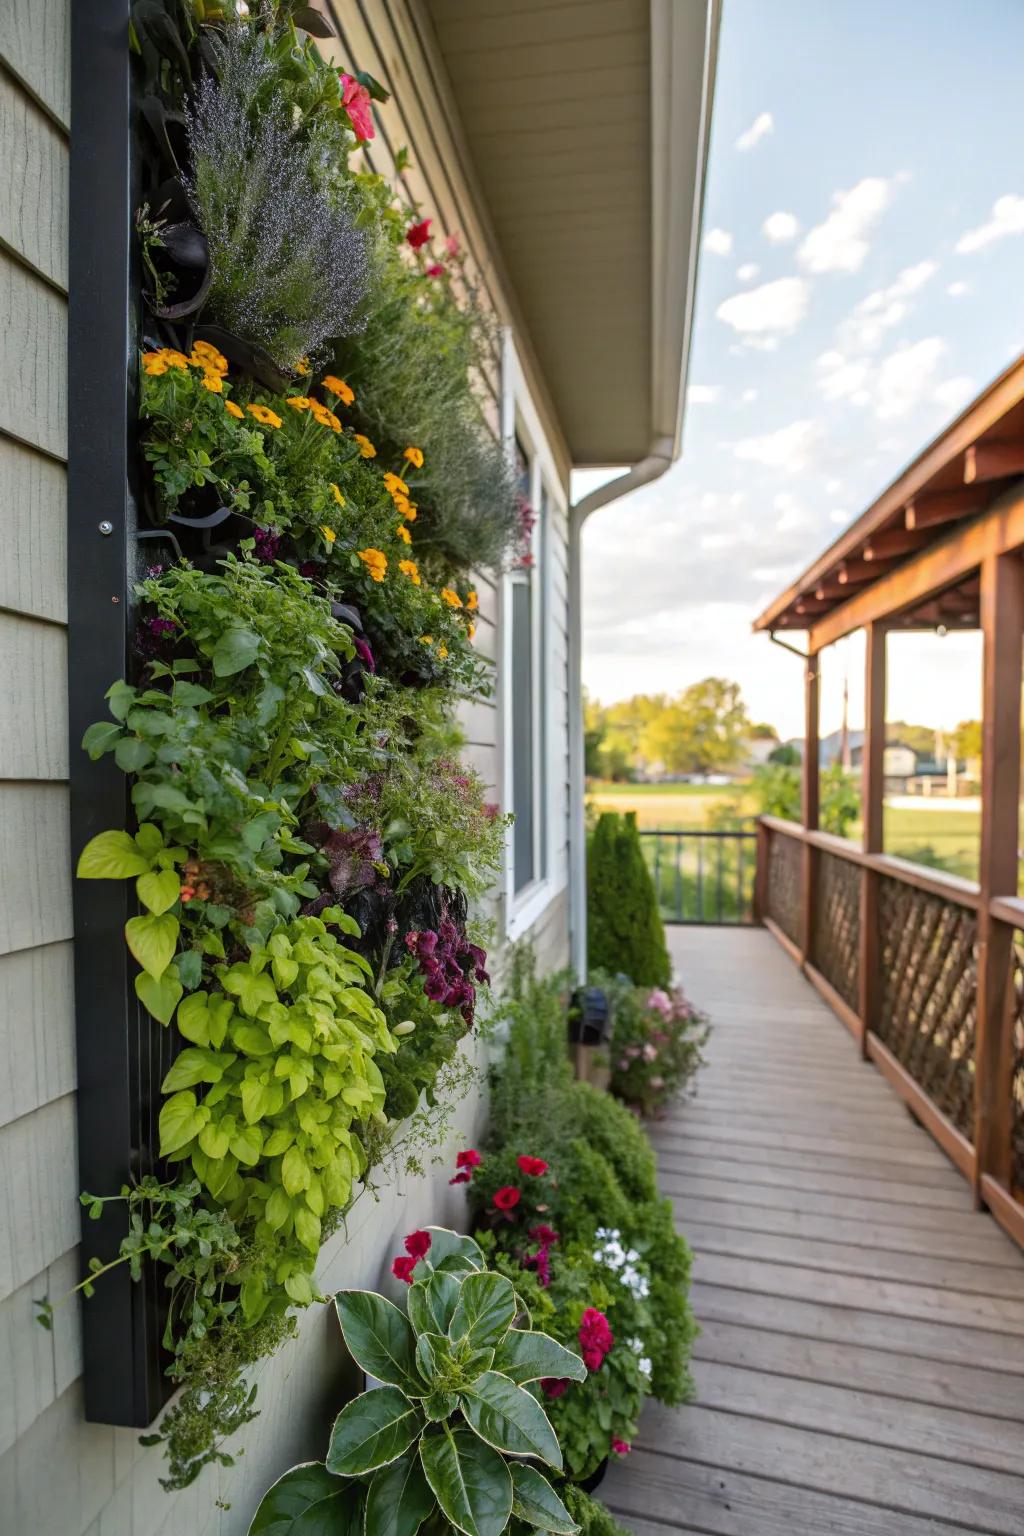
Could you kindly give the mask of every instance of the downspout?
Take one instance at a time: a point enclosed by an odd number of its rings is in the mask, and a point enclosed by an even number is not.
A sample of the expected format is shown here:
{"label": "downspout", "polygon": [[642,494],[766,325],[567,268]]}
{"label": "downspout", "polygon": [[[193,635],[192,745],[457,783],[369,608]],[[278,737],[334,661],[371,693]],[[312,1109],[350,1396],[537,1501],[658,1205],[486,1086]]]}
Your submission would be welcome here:
{"label": "downspout", "polygon": [[568,658],[569,720],[569,859],[570,953],[573,972],[579,981],[585,981],[587,969],[585,807],[585,760],[582,673],[582,604],[581,535],[584,522],[595,511],[659,479],[675,462],[674,443],[670,438],[656,440],[650,453],[631,467],[628,472],[589,494],[570,508],[568,551],[569,654]]}

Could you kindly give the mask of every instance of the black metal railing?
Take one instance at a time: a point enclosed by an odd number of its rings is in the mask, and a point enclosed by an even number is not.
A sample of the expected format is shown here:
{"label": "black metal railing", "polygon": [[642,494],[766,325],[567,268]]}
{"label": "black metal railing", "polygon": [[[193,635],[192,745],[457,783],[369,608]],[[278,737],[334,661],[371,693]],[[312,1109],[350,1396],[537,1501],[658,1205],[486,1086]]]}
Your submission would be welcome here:
{"label": "black metal railing", "polygon": [[641,846],[656,889],[662,919],[667,923],[694,924],[749,924],[754,921],[753,903],[756,868],[756,832],[735,830],[640,830]]}

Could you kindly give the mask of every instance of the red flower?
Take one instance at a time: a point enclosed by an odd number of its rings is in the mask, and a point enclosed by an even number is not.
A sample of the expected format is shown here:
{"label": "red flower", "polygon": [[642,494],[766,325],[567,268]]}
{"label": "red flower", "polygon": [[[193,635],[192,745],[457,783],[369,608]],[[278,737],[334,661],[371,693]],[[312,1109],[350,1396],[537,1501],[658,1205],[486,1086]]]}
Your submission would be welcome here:
{"label": "red flower", "polygon": [[496,1191],[493,1198],[493,1204],[498,1210],[507,1211],[512,1210],[519,1202],[521,1198],[521,1191],[516,1186],[503,1186]]}
{"label": "red flower", "polygon": [[419,1230],[408,1235],[404,1240],[404,1245],[407,1253],[416,1261],[423,1258],[430,1249],[432,1240],[430,1232]]}
{"label": "red flower", "polygon": [[438,278],[444,275],[445,267],[440,263],[434,263],[426,268],[426,275],[431,278]]}
{"label": "red flower", "polygon": [[394,1259],[392,1266],[392,1275],[408,1284],[412,1285],[412,1273],[418,1260],[411,1256],[399,1256]]}
{"label": "red flower", "polygon": [[374,138],[375,130],[372,115],[371,99],[368,90],[354,78],[344,73],[340,73],[340,81],[342,89],[342,105],[347,113],[358,140],[365,142]]}
{"label": "red flower", "polygon": [[467,1169],[472,1170],[479,1166],[482,1160],[481,1154],[477,1151],[473,1149],[466,1149],[457,1153],[456,1160],[456,1167],[460,1169]]}
{"label": "red flower", "polygon": [[542,1378],[541,1383],[543,1391],[548,1398],[557,1399],[564,1394],[569,1384],[568,1378]]}
{"label": "red flower", "polygon": [[595,1308],[587,1308],[583,1315],[578,1334],[582,1357],[589,1371],[596,1372],[601,1366],[605,1357],[612,1347],[614,1338],[605,1315]]}
{"label": "red flower", "polygon": [[541,1224],[530,1229],[528,1236],[543,1246],[548,1247],[559,1241],[559,1236],[549,1225]]}
{"label": "red flower", "polygon": [[467,1183],[471,1182],[471,1176],[469,1172],[463,1171],[458,1173],[448,1181],[450,1185],[455,1185]]}
{"label": "red flower", "polygon": [[630,1454],[631,1448],[630,1444],[619,1438],[613,1437],[611,1444],[611,1448],[616,1455],[623,1456]]}
{"label": "red flower", "polygon": [[538,1177],[544,1175],[548,1170],[549,1165],[543,1159],[526,1155],[519,1155],[517,1159],[517,1165],[524,1174],[531,1177]]}
{"label": "red flower", "polygon": [[428,218],[412,224],[406,232],[406,240],[412,249],[417,250],[424,246],[430,238],[430,227],[432,220]]}

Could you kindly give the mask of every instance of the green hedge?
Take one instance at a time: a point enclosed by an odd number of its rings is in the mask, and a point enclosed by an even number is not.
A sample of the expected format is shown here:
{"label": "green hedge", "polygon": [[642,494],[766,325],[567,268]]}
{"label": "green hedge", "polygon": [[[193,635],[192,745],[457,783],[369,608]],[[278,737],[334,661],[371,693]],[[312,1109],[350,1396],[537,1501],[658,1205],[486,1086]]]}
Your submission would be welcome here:
{"label": "green hedge", "polygon": [[671,969],[657,897],[642,851],[635,813],[602,812],[591,837],[588,852],[588,947],[592,964],[608,972],[625,974],[638,986],[667,986],[671,979]]}

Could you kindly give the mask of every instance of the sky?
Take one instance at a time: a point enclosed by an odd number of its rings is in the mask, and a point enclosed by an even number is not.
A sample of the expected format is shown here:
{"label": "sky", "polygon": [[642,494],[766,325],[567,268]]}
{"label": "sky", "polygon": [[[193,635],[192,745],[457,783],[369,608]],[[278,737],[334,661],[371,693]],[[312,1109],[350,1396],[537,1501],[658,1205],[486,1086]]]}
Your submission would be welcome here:
{"label": "sky", "polygon": [[[584,530],[584,681],[591,695],[606,703],[641,692],[675,692],[712,673],[739,681],[753,718],[770,720],[785,738],[802,732],[801,663],[750,630],[751,621],[1024,346],[1024,90],[1024,0],[724,0],[682,459],[658,483],[593,514]],[[890,716],[947,728],[978,714],[980,650],[974,635],[904,638],[889,667]],[[832,663],[837,680],[823,704],[822,729],[831,729],[844,670],[851,672],[851,715],[856,713],[858,653],[854,641]],[[574,475],[574,497],[608,476]]]}

